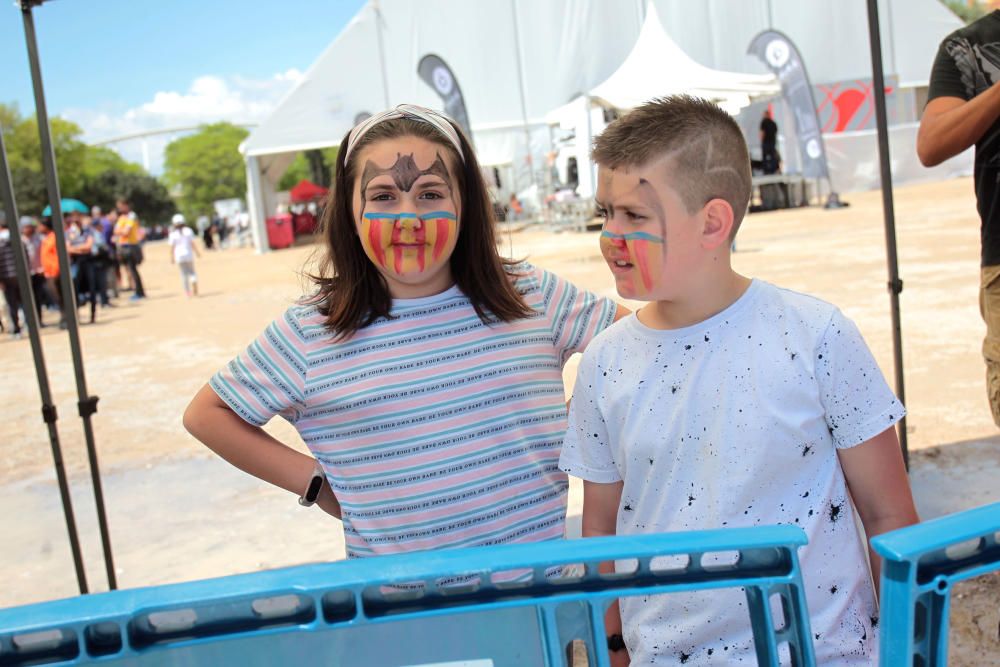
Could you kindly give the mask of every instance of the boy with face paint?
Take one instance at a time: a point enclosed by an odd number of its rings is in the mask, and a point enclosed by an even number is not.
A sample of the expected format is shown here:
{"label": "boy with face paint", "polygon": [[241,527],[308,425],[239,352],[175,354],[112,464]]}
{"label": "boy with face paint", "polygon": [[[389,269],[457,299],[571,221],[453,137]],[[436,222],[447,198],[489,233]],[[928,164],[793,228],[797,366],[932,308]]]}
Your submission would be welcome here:
{"label": "boy with face paint", "polygon": [[[730,246],[750,199],[750,166],[746,144],[735,121],[713,104],[683,95],[649,102],[613,123],[595,143],[593,154],[599,168],[597,203],[606,218],[599,245],[621,296],[649,303],[600,334],[584,353],[570,410],[570,424],[560,461],[563,470],[584,480],[583,532],[585,536],[712,529],[785,523],[803,527],[810,543],[800,553],[818,663],[871,665],[876,659],[877,604],[863,540],[853,520],[856,509],[869,537],[918,521],[894,428],[905,410],[891,392],[855,325],[831,304],[735,273],[730,263]],[[733,588],[649,598],[626,598],[610,608],[606,621],[610,635],[620,633],[635,664],[756,664],[745,594]],[[613,658],[623,665],[629,658],[622,649]],[[870,552],[876,581],[880,561]]]}

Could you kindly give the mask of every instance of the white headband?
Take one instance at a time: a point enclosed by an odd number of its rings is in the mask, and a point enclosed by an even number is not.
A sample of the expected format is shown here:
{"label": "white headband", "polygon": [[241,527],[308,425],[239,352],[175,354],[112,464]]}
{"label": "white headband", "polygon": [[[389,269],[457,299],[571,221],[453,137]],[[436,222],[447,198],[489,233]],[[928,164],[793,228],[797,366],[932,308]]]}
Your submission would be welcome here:
{"label": "white headband", "polygon": [[408,104],[401,104],[393,109],[383,111],[371,116],[354,127],[349,134],[344,159],[346,163],[355,147],[362,137],[371,129],[383,121],[401,118],[408,118],[430,124],[452,143],[464,163],[464,156],[459,135],[449,119],[439,112],[420,106]]}

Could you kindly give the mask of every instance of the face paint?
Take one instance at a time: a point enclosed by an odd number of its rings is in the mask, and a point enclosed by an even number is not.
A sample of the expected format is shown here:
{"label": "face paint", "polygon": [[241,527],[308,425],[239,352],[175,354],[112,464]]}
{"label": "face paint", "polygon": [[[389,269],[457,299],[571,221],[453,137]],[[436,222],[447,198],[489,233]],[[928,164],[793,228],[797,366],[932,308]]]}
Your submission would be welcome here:
{"label": "face paint", "polygon": [[418,178],[425,175],[433,175],[442,179],[450,193],[452,193],[451,180],[446,166],[440,155],[436,153],[436,159],[427,169],[421,170],[417,167],[412,154],[408,155],[397,154],[397,161],[390,168],[381,168],[370,161],[366,161],[362,174],[360,183],[361,199],[361,214],[364,215],[367,190],[371,181],[379,176],[389,174],[392,178],[397,188],[402,191],[409,192]]}
{"label": "face paint", "polygon": [[362,148],[358,156],[360,172],[354,185],[354,206],[357,236],[361,250],[382,276],[393,298],[418,298],[439,293],[452,285],[451,259],[460,234],[461,202],[460,192],[439,144],[418,137],[404,136],[377,141]]}
{"label": "face paint", "polygon": [[450,252],[445,252],[453,247],[457,238],[458,220],[453,213],[445,211],[435,211],[421,214],[408,212],[400,213],[384,213],[372,212],[364,214],[359,235],[363,249],[371,261],[383,271],[398,276],[412,275],[434,271],[450,258]]}
{"label": "face paint", "polygon": [[[656,279],[662,271],[665,252],[665,238],[646,232],[632,232],[624,234],[617,234],[605,230],[601,232],[600,244],[601,250],[624,290],[631,293],[628,297],[641,298],[651,293],[655,286]],[[639,279],[636,285],[636,271]]]}

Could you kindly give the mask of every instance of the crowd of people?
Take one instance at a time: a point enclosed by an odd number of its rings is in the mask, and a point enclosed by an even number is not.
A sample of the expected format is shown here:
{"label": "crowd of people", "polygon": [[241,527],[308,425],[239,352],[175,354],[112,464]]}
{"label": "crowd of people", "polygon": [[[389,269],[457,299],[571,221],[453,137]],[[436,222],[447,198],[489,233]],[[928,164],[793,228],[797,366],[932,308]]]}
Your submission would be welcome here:
{"label": "crowd of people", "polygon": [[53,323],[45,321],[54,315],[59,328],[66,328],[66,310],[71,307],[80,308],[89,305],[89,323],[96,322],[98,309],[115,307],[115,301],[128,291],[130,301],[141,301],[146,295],[139,267],[143,261],[144,229],[127,199],[119,199],[114,208],[105,214],[95,205],[88,215],[78,210],[68,211],[63,215],[66,247],[69,259],[69,275],[73,289],[72,303],[67,303],[62,288],[56,236],[50,217],[22,216],[15,228],[6,221],[0,222],[0,278],[7,307],[7,325],[0,316],[0,329],[10,327],[11,336],[20,337],[27,320],[18,284],[12,234],[20,233],[39,327],[44,327]]}

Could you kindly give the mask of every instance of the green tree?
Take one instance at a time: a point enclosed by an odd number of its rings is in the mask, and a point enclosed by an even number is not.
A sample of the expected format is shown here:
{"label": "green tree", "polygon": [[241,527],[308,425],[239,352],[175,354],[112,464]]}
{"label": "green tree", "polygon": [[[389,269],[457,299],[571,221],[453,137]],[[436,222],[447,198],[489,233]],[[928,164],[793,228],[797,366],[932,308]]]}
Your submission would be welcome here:
{"label": "green tree", "polygon": [[136,164],[123,161],[126,167],[106,169],[87,177],[78,198],[91,206],[97,205],[104,211],[109,211],[119,197],[127,199],[138,215],[143,224],[166,223],[177,210],[176,205],[162,182],[146,173]]}
{"label": "green tree", "polygon": [[170,187],[177,189],[181,211],[190,218],[211,213],[214,200],[246,196],[246,186],[244,161],[238,150],[238,145],[249,135],[246,130],[226,122],[204,125],[198,132],[170,143],[166,148],[164,177]]}
{"label": "green tree", "polygon": [[[0,122],[3,126],[4,138],[12,180],[19,211],[38,215],[48,202],[47,190],[42,161],[42,153],[36,118],[22,118],[15,105],[0,105]],[[50,131],[56,159],[61,195],[72,198],[83,187],[84,171],[88,148],[79,138],[83,131],[75,123],[55,117],[50,119]]]}
{"label": "green tree", "polygon": [[295,157],[279,181],[277,186],[279,191],[285,191],[289,190],[302,180],[311,178],[309,164],[304,153],[300,152]]}
{"label": "green tree", "polygon": [[325,187],[330,187],[335,167],[339,147],[335,146],[321,149],[315,149],[298,153],[279,181],[278,190],[288,190],[302,180],[306,179]]}

